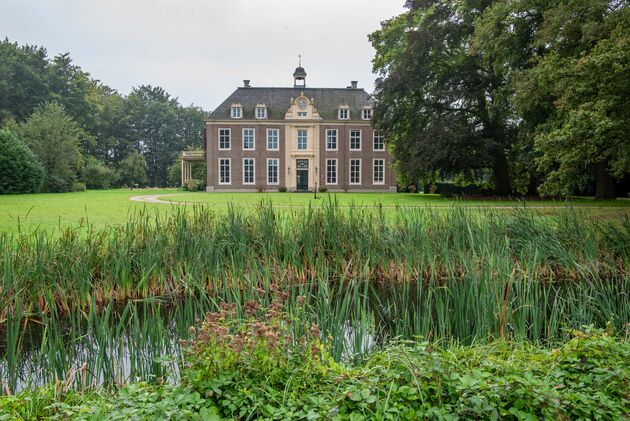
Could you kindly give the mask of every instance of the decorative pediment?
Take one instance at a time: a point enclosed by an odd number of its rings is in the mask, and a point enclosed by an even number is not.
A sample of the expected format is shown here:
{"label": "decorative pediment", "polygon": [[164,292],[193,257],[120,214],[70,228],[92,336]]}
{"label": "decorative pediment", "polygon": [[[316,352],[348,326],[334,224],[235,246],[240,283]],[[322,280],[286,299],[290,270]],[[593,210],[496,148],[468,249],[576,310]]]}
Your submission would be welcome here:
{"label": "decorative pediment", "polygon": [[285,115],[285,119],[292,119],[299,120],[303,119],[310,120],[317,120],[321,119],[317,110],[315,104],[314,98],[309,98],[305,96],[303,92],[296,98],[291,98],[291,102],[290,106]]}

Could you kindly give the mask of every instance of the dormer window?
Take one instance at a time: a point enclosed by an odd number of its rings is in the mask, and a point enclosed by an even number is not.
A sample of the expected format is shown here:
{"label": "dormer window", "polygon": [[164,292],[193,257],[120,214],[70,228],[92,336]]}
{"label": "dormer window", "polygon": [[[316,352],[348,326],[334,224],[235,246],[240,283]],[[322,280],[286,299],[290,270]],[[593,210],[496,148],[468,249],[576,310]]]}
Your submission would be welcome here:
{"label": "dormer window", "polygon": [[242,118],[243,113],[242,110],[242,106],[239,104],[233,104],[231,107],[231,118],[239,119]]}
{"label": "dormer window", "polygon": [[362,119],[365,120],[371,120],[373,113],[373,109],[370,107],[364,107],[362,110]]}
{"label": "dormer window", "polygon": [[338,110],[338,119],[341,120],[348,120],[350,117],[350,111],[348,106],[340,106]]}
{"label": "dormer window", "polygon": [[255,111],[256,118],[259,119],[267,119],[267,107],[263,104],[257,104]]}

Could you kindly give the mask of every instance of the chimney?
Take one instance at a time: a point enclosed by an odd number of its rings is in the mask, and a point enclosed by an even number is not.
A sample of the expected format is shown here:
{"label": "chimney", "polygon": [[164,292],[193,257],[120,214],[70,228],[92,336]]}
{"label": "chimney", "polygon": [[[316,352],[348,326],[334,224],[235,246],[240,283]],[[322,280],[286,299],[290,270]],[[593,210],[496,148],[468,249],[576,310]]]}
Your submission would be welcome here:
{"label": "chimney", "polygon": [[357,89],[358,81],[351,81],[351,88],[353,89]]}
{"label": "chimney", "polygon": [[245,88],[249,88],[251,87],[250,84],[250,80],[243,80],[244,86]]}

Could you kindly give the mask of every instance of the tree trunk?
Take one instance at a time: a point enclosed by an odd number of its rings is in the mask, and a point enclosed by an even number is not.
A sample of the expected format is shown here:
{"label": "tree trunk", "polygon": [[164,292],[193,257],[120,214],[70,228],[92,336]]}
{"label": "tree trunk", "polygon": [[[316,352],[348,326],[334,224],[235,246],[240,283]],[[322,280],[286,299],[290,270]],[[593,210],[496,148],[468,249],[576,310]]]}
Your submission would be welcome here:
{"label": "tree trunk", "polygon": [[595,185],[595,200],[616,199],[614,186],[615,181],[608,171],[608,160],[602,160],[597,163],[596,168],[596,172],[595,176],[596,180]]}
{"label": "tree trunk", "polygon": [[528,196],[535,197],[533,196],[537,197],[539,196],[538,187],[538,178],[535,172],[531,172],[529,179],[528,188],[526,195]]}
{"label": "tree trunk", "polygon": [[512,192],[507,160],[504,152],[501,148],[500,150],[496,151],[494,157],[494,164],[493,169],[495,184],[495,191],[498,196],[509,196]]}

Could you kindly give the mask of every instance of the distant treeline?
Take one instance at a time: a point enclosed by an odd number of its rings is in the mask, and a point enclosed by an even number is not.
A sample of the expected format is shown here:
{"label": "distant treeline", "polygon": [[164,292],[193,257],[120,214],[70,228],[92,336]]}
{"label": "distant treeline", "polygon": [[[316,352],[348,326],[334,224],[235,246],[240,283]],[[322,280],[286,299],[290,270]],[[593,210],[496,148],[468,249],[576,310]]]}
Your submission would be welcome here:
{"label": "distant treeline", "polygon": [[202,148],[204,110],[193,105],[184,106],[161,87],[141,85],[125,96],[96,79],[73,62],[68,53],[49,58],[46,49],[39,46],[19,45],[6,39],[0,42],[0,193],[43,192],[57,192],[125,185],[165,186],[175,184],[178,171],[170,171],[174,175],[169,179],[169,167],[177,163],[178,154],[186,148]]}

